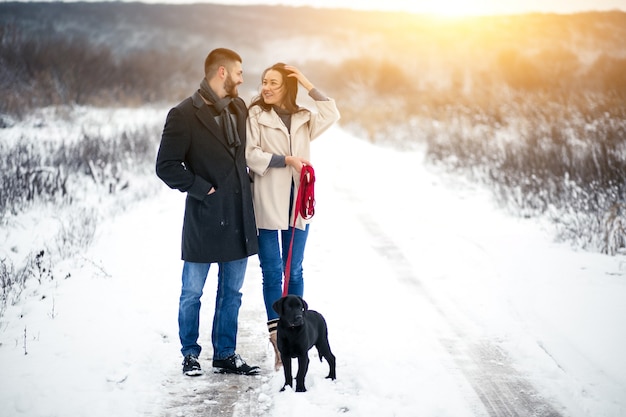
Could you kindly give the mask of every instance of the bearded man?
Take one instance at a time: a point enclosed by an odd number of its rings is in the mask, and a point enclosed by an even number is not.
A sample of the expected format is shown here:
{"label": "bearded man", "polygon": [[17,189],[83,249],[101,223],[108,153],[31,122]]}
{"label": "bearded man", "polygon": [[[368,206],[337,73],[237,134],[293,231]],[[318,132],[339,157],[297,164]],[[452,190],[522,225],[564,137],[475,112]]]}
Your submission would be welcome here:
{"label": "bearded man", "polygon": [[202,348],[199,344],[200,300],[210,267],[214,262],[219,267],[214,317],[212,328],[212,365],[219,372],[253,375],[258,373],[260,367],[248,365],[236,352],[238,316],[242,297],[241,290],[244,280],[248,257],[257,253],[258,249],[250,180],[247,170],[245,157],[247,108],[243,100],[239,98],[237,88],[243,81],[242,59],[236,52],[221,47],[210,52],[205,61],[204,70],[205,76],[196,92],[168,112],[156,160],[156,174],[171,188],[186,193],[186,200],[182,236],[182,254],[183,266],[178,318],[184,375],[194,376],[202,374],[199,358]]}

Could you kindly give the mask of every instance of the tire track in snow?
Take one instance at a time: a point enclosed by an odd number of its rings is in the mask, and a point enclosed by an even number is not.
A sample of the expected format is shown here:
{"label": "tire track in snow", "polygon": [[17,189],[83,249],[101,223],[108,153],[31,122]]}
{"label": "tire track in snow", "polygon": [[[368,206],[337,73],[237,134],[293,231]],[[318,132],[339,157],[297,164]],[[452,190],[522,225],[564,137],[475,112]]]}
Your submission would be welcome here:
{"label": "tire track in snow", "polygon": [[[556,409],[525,377],[515,370],[506,352],[495,342],[488,340],[472,341],[464,332],[462,324],[455,320],[426,289],[415,274],[413,267],[401,250],[369,214],[362,211],[356,214],[360,222],[371,237],[372,244],[381,257],[388,259],[399,281],[408,287],[413,288],[430,303],[449,326],[453,333],[453,337],[439,340],[453,358],[471,385],[490,417],[560,417],[561,415]],[[350,191],[344,189],[339,192],[350,200],[358,200]]]}

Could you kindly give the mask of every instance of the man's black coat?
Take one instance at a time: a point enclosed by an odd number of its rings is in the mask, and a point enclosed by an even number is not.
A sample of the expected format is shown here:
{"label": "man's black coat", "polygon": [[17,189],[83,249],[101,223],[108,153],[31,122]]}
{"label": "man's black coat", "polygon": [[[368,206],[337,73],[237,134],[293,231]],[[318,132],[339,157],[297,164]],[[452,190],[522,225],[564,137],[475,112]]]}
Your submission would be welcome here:
{"label": "man's black coat", "polygon": [[[168,112],[156,161],[156,173],[169,187],[187,193],[182,238],[182,259],[186,261],[205,263],[230,261],[247,257],[258,252],[258,247],[250,181],[245,160],[246,126],[247,109],[242,99],[235,98],[228,109],[237,117],[237,127],[241,145],[233,148],[229,146],[221,128],[215,120],[216,112],[215,108],[206,104],[197,91]],[[215,193],[207,195],[212,187],[216,189]]]}

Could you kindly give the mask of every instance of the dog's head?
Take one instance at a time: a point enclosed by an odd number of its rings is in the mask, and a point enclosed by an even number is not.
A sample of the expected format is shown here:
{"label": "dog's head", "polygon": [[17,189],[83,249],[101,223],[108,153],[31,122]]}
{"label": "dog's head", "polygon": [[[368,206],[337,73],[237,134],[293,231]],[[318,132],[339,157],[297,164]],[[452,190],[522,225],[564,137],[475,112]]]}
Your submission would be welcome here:
{"label": "dog's head", "polygon": [[289,327],[297,327],[304,324],[304,317],[303,313],[308,310],[308,305],[305,300],[298,296],[292,295],[287,295],[273,303],[273,308],[279,315],[282,323]]}

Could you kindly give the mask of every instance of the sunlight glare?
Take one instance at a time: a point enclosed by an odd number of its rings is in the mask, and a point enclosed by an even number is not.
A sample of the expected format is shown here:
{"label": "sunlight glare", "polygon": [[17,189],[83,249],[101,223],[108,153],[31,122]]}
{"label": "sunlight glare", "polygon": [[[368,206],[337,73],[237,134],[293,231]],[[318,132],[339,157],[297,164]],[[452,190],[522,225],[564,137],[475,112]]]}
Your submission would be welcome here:
{"label": "sunlight glare", "polygon": [[418,13],[424,13],[444,17],[454,18],[459,17],[485,15],[493,14],[498,7],[498,2],[487,0],[428,0],[430,1],[412,2],[411,11]]}

